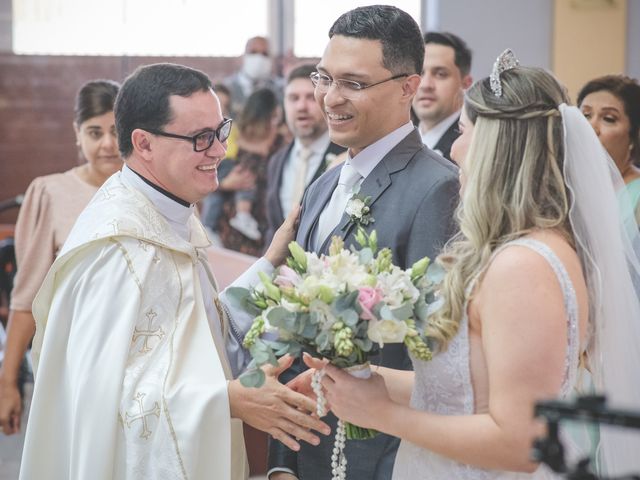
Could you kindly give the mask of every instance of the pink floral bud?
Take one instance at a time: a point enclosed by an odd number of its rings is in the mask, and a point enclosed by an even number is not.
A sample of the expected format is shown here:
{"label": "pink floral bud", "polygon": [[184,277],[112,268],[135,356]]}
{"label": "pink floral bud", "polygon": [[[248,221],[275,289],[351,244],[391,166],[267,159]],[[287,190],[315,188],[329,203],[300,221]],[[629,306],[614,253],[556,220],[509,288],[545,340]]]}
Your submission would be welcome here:
{"label": "pink floral bud", "polygon": [[279,267],[278,274],[272,283],[280,287],[292,287],[298,285],[301,281],[301,277],[294,270],[285,265]]}
{"label": "pink floral bud", "polygon": [[377,289],[369,286],[359,287],[358,300],[359,304],[362,310],[361,318],[367,320],[371,320],[375,318],[372,312],[374,306],[381,301],[382,297],[381,292]]}

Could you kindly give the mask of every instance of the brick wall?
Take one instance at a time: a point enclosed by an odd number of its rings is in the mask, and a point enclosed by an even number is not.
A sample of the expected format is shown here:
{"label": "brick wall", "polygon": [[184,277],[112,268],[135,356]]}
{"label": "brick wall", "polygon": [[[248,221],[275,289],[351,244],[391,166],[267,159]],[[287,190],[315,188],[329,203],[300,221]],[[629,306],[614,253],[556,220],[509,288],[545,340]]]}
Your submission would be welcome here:
{"label": "brick wall", "polygon": [[[72,126],[74,97],[79,87],[88,80],[100,78],[109,78],[120,82],[139,65],[160,62],[174,62],[200,69],[207,73],[214,82],[233,72],[239,63],[236,58],[174,57],[139,57],[35,56],[0,53],[0,201],[24,192],[33,178],[55,172],[63,171],[77,164],[79,160]],[[0,223],[14,223],[17,215],[17,209],[0,212]]]}

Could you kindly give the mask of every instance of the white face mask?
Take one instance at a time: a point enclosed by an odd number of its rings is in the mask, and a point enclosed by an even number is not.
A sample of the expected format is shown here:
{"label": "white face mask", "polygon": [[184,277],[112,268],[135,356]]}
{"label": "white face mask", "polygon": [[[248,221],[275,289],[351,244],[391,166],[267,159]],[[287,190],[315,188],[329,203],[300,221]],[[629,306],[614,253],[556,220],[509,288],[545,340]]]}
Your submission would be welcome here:
{"label": "white face mask", "polygon": [[243,58],[243,70],[246,75],[253,80],[264,80],[270,78],[272,67],[272,62],[270,58],[260,54],[245,54]]}

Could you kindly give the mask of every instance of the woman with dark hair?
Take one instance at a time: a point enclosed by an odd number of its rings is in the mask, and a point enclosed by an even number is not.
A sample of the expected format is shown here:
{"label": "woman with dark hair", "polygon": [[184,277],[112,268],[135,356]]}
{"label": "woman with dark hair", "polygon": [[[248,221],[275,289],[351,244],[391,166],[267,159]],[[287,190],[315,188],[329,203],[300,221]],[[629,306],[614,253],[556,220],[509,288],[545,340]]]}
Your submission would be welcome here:
{"label": "woman with dark hair", "polygon": [[[265,203],[268,159],[284,144],[284,139],[278,130],[282,120],[281,108],[275,93],[269,89],[260,89],[250,95],[240,115],[238,122],[238,152],[234,164],[253,174],[255,178],[255,188],[250,190],[239,190],[228,196],[223,205],[223,213],[218,225],[220,234],[224,247],[259,257],[262,252],[264,245],[263,235],[267,228],[267,221]],[[221,173],[228,169],[229,162],[225,159],[220,169]]]}
{"label": "woman with dark hair", "polygon": [[636,80],[622,75],[609,75],[590,80],[579,92],[577,102],[579,107],[594,129],[598,137],[618,168],[626,186],[626,191],[637,222],[640,226],[640,86]]}
{"label": "woman with dark hair", "polygon": [[15,231],[15,243],[18,268],[12,292],[5,353],[0,376],[0,426],[5,434],[13,434],[19,432],[22,410],[22,400],[18,386],[18,373],[26,351],[35,331],[35,323],[31,310],[34,298],[49,269],[65,241],[76,219],[102,184],[123,166],[118,150],[113,109],[120,84],[109,80],[96,80],[85,83],[76,94],[73,124],[82,164],[62,173],[52,174],[34,179],[28,188],[18,218]]}

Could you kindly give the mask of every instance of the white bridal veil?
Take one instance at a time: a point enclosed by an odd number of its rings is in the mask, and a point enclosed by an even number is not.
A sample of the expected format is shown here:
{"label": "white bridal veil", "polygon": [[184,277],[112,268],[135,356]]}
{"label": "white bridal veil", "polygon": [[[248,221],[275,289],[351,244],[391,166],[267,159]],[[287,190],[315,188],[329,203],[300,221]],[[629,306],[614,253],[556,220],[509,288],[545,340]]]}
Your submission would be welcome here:
{"label": "white bridal veil", "polygon": [[[609,407],[640,410],[640,237],[630,204],[625,197],[624,184],[618,171],[588,122],[577,108],[561,104],[559,108],[563,120],[565,141],[564,170],[565,181],[572,195],[570,218],[589,291],[591,338],[588,354],[588,364],[597,392],[606,395]],[[640,431],[618,427],[602,427],[599,448],[603,471],[608,475],[621,475],[640,471]]]}

